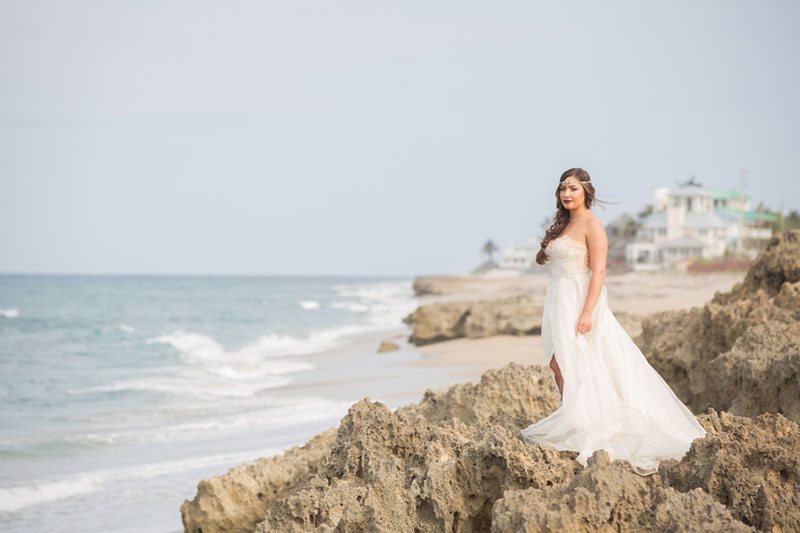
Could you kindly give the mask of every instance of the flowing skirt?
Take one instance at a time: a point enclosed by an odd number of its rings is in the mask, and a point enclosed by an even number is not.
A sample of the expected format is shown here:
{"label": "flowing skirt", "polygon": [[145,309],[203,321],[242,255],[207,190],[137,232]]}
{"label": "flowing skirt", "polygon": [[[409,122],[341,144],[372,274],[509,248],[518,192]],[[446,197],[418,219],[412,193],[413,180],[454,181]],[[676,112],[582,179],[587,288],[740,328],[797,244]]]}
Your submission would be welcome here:
{"label": "flowing skirt", "polygon": [[606,450],[611,459],[625,459],[639,475],[656,474],[660,461],[671,458],[680,459],[689,450],[692,440],[705,436],[706,432],[689,409],[685,406],[645,357],[608,308],[606,286],[602,286],[601,292],[592,314],[592,330],[583,334],[577,333],[577,322],[588,291],[591,273],[549,278],[543,310],[541,340],[547,356],[554,354],[564,380],[562,401],[559,407],[548,416],[521,430],[525,443],[580,452],[576,460],[585,467],[590,456],[597,449]]}

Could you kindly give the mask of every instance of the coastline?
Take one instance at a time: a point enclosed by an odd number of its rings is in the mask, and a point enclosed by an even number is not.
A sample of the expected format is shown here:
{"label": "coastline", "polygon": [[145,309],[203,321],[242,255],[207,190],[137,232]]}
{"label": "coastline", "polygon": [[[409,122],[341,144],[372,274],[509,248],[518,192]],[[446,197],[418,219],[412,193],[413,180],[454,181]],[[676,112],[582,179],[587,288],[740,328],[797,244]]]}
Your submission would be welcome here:
{"label": "coastline", "polygon": [[[609,307],[629,334],[635,338],[640,332],[641,318],[656,312],[681,310],[701,306],[718,292],[729,291],[742,277],[742,271],[695,274],[676,272],[632,272],[606,276],[605,283],[608,293]],[[430,369],[446,368],[460,380],[478,381],[485,371],[502,367],[509,362],[547,366],[549,359],[542,348],[540,335],[496,335],[482,338],[457,338],[409,348],[419,354],[419,358],[398,364]],[[443,294],[420,296],[420,304],[426,304],[453,301],[493,299],[527,293],[538,305],[543,302],[547,279],[545,273],[513,278],[436,277],[431,279],[427,286],[438,286]],[[420,397],[425,389],[421,388]]]}
{"label": "coastline", "polygon": [[[550,414],[560,404],[553,376],[542,360],[540,329],[532,318],[543,297],[544,276],[474,282],[466,277],[425,281],[427,293],[415,287],[420,307],[402,321],[412,328],[410,336],[396,331],[381,340],[397,343],[397,350],[380,352],[375,341],[369,357],[398,374],[368,385],[386,397],[389,382],[412,403],[391,406],[368,395],[351,404],[338,427],[322,430],[304,444],[287,449],[283,454],[234,467],[224,474],[198,482],[196,497],[184,501],[180,512],[186,531],[257,531],[325,529],[456,530],[579,528],[582,523],[619,530],[635,526],[647,529],[748,530],[794,529],[800,522],[795,512],[800,460],[800,411],[797,407],[796,347],[800,332],[799,230],[775,237],[745,273],[633,273],[608,277],[609,307],[655,369],[683,401],[706,431],[683,456],[661,461],[655,475],[643,477],[603,449],[594,450],[586,465],[576,463],[576,452],[523,444],[519,429]],[[785,376],[787,394],[776,395],[770,386],[778,376]]]}

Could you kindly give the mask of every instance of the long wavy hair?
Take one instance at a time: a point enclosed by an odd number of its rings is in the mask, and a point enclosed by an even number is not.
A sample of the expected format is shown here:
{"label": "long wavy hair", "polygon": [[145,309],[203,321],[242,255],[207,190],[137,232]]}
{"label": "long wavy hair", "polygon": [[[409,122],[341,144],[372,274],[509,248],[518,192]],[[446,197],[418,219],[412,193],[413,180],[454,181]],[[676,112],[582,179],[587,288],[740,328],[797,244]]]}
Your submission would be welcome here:
{"label": "long wavy hair", "polygon": [[570,212],[561,202],[559,194],[562,182],[572,176],[576,177],[584,190],[584,203],[587,208],[591,208],[596,203],[603,202],[596,197],[595,188],[591,182],[591,178],[589,174],[586,170],[579,168],[571,168],[562,173],[557,187],[555,191],[556,203],[556,212],[553,218],[553,222],[546,231],[543,239],[540,244],[541,247],[536,256],[536,263],[542,265],[547,261],[547,255],[545,249],[550,242],[560,236],[570,220]]}

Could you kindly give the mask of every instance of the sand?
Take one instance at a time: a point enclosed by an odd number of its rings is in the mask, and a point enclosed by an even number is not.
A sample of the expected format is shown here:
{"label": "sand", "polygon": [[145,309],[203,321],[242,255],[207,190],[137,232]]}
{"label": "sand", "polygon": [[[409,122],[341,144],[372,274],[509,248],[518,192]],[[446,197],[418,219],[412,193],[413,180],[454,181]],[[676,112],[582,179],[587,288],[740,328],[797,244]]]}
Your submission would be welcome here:
{"label": "sand", "polygon": [[[686,309],[702,305],[713,297],[716,291],[727,291],[745,275],[741,270],[732,272],[692,274],[679,272],[633,272],[617,275],[607,275],[605,282],[609,306],[613,313],[625,313],[642,317],[658,311]],[[451,368],[454,379],[478,382],[482,373],[491,368],[499,368],[512,361],[524,364],[548,365],[550,359],[544,353],[540,336],[518,336],[501,335],[480,339],[462,338],[409,348],[420,354],[418,359],[397,364],[428,368]],[[545,273],[515,278],[481,279],[470,277],[437,278],[445,286],[444,295],[420,297],[421,303],[451,300],[499,298],[521,293],[530,294],[543,302],[547,278]],[[421,394],[426,388],[414,389]]]}

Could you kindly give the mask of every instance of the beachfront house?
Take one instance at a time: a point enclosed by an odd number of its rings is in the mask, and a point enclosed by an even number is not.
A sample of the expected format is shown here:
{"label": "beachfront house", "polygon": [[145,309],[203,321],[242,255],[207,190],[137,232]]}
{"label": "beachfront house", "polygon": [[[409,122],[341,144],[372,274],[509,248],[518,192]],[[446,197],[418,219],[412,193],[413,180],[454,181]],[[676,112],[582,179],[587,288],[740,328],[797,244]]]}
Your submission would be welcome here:
{"label": "beachfront house", "polygon": [[502,258],[499,262],[500,268],[522,270],[522,271],[535,270],[538,265],[534,262],[540,247],[540,243],[539,239],[530,238],[526,244],[520,245],[514,245],[506,247],[503,251]]}
{"label": "beachfront house", "polygon": [[632,242],[626,244],[626,261],[633,270],[651,270],[665,267],[694,257],[713,258],[723,256],[727,251],[754,256],[771,234],[771,215],[751,210],[750,198],[735,191],[723,190],[710,190],[692,181],[676,188],[658,188],[653,193],[652,212],[640,220],[640,226]]}

